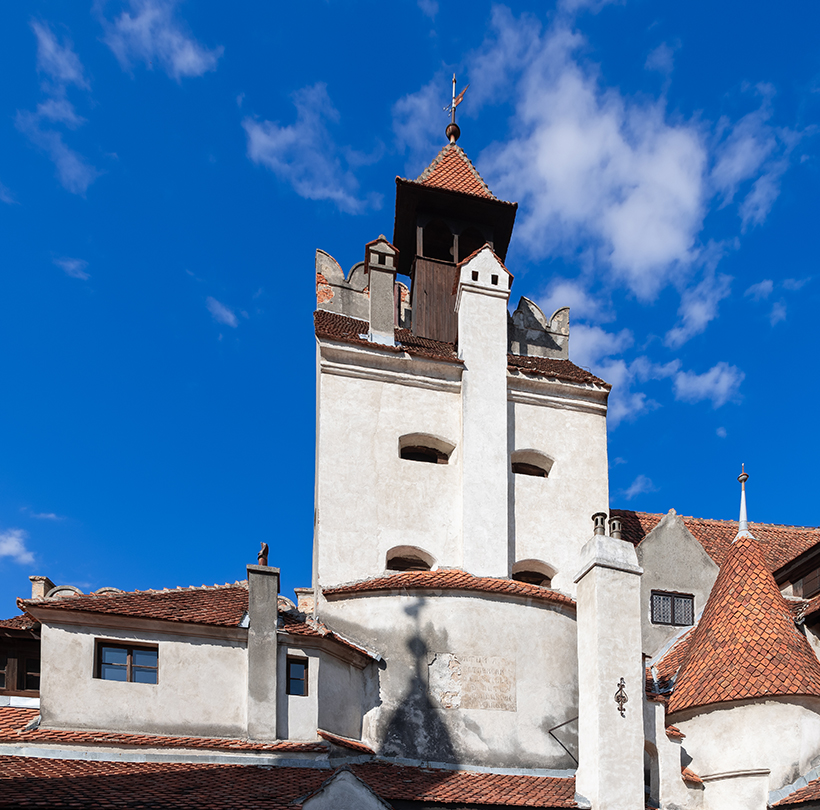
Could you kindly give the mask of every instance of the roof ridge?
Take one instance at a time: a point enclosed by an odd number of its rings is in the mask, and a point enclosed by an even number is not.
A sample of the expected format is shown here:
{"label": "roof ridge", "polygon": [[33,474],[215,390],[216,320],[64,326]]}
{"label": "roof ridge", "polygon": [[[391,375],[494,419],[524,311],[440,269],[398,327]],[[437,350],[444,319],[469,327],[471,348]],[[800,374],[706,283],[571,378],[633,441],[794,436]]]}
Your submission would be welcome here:
{"label": "roof ridge", "polygon": [[[456,144],[446,144],[438,153],[433,160],[419,176],[413,182],[425,185],[478,196],[483,196],[496,201],[501,201],[490,190],[488,186],[472,162],[461,147]],[[480,193],[465,188],[464,178],[459,178],[450,173],[441,178],[435,175],[441,169],[443,175],[444,171],[443,163],[451,155],[455,155],[460,161],[460,165],[466,169],[471,179],[478,183],[480,189]]]}
{"label": "roof ridge", "polygon": [[[820,526],[809,526],[793,524],[772,523],[761,521],[749,521],[750,526],[754,525],[758,526],[810,530],[820,530]],[[675,514],[685,520],[695,520],[707,522],[726,524],[738,524],[737,519],[712,518],[701,517],[690,515],[684,515],[676,512]],[[668,515],[669,513],[650,512],[625,508],[615,507],[609,511],[628,512],[638,515],[645,515],[649,517],[655,517],[662,518]]]}

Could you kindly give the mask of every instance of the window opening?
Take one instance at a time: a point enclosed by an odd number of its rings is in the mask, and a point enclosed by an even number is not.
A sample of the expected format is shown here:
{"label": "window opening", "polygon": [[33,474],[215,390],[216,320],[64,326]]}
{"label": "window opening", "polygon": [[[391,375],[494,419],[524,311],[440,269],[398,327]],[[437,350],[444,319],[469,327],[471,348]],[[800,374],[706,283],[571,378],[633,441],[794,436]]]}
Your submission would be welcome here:
{"label": "window opening", "polygon": [[308,662],[306,658],[287,658],[287,678],[286,691],[288,695],[303,696],[307,696],[308,692]]}
{"label": "window opening", "polygon": [[518,560],[512,567],[512,579],[516,581],[532,584],[547,588],[551,587],[551,580],[555,573],[554,569],[542,560],[534,559]]}
{"label": "window opening", "polygon": [[439,450],[433,448],[421,446],[407,446],[400,449],[400,457],[403,459],[438,464],[447,464],[449,457]]}
{"label": "window opening", "polygon": [[156,684],[158,680],[158,647],[132,646],[102,643],[98,643],[98,665],[96,677],[105,680],[152,684]]}
{"label": "window opening", "polygon": [[459,261],[462,261],[484,246],[487,240],[475,226],[470,226],[459,234]]}
{"label": "window opening", "polygon": [[454,449],[455,445],[442,438],[428,434],[418,433],[412,433],[399,437],[399,455],[401,459],[437,464],[447,464]]}
{"label": "window opening", "polygon": [[430,565],[420,558],[409,555],[405,556],[395,556],[388,560],[387,568],[390,570],[401,571],[425,571],[430,570]]}
{"label": "window opening", "polygon": [[694,599],[692,595],[652,591],[651,596],[651,623],[678,626],[691,626],[694,622]]}
{"label": "window opening", "polygon": [[511,455],[511,466],[513,474],[531,476],[544,478],[548,477],[554,463],[552,459],[544,453],[540,451],[532,449],[523,449],[514,451]]}
{"label": "window opening", "polygon": [[551,587],[551,579],[542,573],[536,571],[522,570],[513,574],[513,580],[525,583],[532,584],[547,588]]}
{"label": "window opening", "polygon": [[477,282],[479,279],[479,272],[477,271],[471,271],[472,281]]}
{"label": "window opening", "polygon": [[424,257],[447,262],[454,262],[454,242],[453,235],[449,227],[441,219],[435,219],[423,227],[423,253]]}
{"label": "window opening", "polygon": [[519,474],[545,478],[547,477],[547,471],[537,466],[523,462],[512,462],[512,470],[514,474]]}
{"label": "window opening", "polygon": [[39,692],[40,670],[39,642],[27,640],[0,640],[2,647],[0,651],[0,693],[26,695],[35,695]]}

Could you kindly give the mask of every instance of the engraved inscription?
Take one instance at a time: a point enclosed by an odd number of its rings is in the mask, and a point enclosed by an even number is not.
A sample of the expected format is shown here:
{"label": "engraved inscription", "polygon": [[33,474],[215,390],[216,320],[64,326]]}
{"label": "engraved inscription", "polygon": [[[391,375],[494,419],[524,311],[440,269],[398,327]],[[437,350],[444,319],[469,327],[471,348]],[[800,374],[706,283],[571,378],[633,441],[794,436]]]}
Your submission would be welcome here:
{"label": "engraved inscription", "polygon": [[451,653],[438,653],[431,657],[428,667],[428,689],[430,697],[443,709],[459,708],[510,711],[516,711],[515,666],[513,661],[500,657],[476,656],[457,656]]}

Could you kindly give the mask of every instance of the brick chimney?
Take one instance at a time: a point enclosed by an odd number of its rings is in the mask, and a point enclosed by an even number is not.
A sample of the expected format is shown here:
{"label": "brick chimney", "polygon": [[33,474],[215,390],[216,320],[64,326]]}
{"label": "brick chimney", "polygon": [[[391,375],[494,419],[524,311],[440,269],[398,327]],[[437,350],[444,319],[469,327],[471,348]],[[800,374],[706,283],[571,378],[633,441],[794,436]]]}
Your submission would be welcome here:
{"label": "brick chimney", "polygon": [[31,597],[32,599],[39,598],[44,598],[49,591],[55,587],[54,583],[49,578],[45,576],[34,575],[29,577],[32,584]]}

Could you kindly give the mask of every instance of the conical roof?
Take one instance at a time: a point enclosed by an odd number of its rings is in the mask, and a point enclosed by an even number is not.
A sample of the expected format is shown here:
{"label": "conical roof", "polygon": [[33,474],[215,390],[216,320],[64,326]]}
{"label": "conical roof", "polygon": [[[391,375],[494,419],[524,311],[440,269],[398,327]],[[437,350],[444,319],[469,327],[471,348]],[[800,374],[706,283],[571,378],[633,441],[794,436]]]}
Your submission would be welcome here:
{"label": "conical roof", "polygon": [[820,696],[820,665],[807,640],[796,627],[790,610],[765,562],[763,552],[757,540],[748,533],[738,535],[723,563],[699,623],[695,629],[686,659],[678,675],[668,707],[670,713],[692,708],[741,699],[794,695]]}
{"label": "conical roof", "polygon": [[447,144],[415,182],[428,186],[469,194],[490,199],[497,200],[462,149],[455,144]]}

